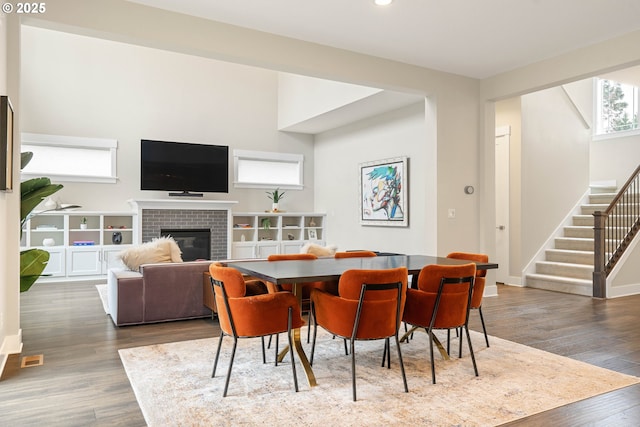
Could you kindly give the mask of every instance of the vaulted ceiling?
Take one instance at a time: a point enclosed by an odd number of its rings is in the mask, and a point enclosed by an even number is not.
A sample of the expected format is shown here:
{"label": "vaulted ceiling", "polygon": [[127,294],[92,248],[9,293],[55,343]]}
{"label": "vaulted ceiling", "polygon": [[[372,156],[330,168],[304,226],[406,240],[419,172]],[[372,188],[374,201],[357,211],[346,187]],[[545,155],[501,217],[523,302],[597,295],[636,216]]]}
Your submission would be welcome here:
{"label": "vaulted ceiling", "polygon": [[373,0],[129,0],[138,3],[270,33],[475,78],[486,78],[583,47],[640,30],[640,0],[396,0],[387,7],[374,6]]}

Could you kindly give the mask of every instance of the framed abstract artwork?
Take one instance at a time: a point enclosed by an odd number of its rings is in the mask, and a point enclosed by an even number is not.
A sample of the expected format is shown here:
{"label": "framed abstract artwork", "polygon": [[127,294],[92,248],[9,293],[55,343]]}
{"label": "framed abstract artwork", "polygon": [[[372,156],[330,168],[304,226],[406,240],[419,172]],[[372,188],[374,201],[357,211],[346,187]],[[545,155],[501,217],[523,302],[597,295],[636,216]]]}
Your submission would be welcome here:
{"label": "framed abstract artwork", "polygon": [[10,102],[8,96],[0,96],[0,191],[12,192],[13,184],[13,110]]}
{"label": "framed abstract artwork", "polygon": [[360,178],[360,221],[361,225],[384,226],[393,226],[404,227],[408,226],[408,157],[400,157],[363,163],[359,164]]}

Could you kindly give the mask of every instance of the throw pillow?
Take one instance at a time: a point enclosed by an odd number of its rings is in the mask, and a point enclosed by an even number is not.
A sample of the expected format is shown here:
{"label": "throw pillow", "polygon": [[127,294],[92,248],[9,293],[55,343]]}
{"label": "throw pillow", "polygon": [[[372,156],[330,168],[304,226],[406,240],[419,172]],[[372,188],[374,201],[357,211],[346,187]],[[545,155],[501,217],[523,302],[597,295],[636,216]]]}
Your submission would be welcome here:
{"label": "throw pillow", "polygon": [[325,247],[309,242],[302,246],[300,253],[306,253],[313,254],[319,257],[330,257],[334,256],[338,246],[333,245],[329,245]]}
{"label": "throw pillow", "polygon": [[147,242],[137,246],[126,249],[120,253],[120,258],[129,270],[135,271],[139,270],[140,265],[144,264],[157,263],[182,262],[181,251],[178,245],[172,237],[162,237],[158,238],[154,238],[151,242]]}

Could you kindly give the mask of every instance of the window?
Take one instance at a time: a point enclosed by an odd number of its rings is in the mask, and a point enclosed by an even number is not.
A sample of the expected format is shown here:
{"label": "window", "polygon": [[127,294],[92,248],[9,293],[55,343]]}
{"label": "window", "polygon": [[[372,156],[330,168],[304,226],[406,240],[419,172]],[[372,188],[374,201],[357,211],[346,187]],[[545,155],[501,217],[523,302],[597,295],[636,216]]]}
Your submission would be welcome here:
{"label": "window", "polygon": [[39,134],[22,133],[21,152],[33,152],[33,158],[22,171],[22,178],[28,178],[46,176],[55,181],[116,183],[116,158],[117,140],[109,139],[75,137]]}
{"label": "window", "polygon": [[638,129],[639,92],[639,88],[635,86],[604,79],[597,79],[596,100],[596,135],[603,135],[632,131]]}
{"label": "window", "polygon": [[234,150],[234,187],[239,188],[270,188],[274,186],[287,189],[303,189],[303,155],[297,154],[278,153],[241,150]]}

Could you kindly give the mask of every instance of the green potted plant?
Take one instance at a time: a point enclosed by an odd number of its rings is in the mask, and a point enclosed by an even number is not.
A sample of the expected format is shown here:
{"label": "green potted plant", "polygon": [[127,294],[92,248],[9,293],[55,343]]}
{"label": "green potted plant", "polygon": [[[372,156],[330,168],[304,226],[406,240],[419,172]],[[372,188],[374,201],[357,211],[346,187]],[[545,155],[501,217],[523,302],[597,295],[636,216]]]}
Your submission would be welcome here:
{"label": "green potted plant", "polygon": [[285,191],[280,191],[278,187],[276,190],[271,191],[267,191],[266,194],[267,194],[269,199],[272,200],[272,211],[274,212],[278,212],[279,208],[279,204],[280,200],[284,197]]}
{"label": "green potted plant", "polygon": [[[63,188],[61,184],[52,184],[49,178],[42,177],[26,180],[21,183],[21,233],[24,228],[26,221],[33,216],[32,211],[47,197]],[[42,274],[49,259],[50,254],[46,250],[38,249],[28,249],[20,252],[20,292],[24,292],[28,290]],[[21,169],[27,165],[33,156],[31,152],[21,153]]]}
{"label": "green potted plant", "polygon": [[84,230],[87,229],[87,219],[88,218],[84,217],[81,219],[80,228]]}

